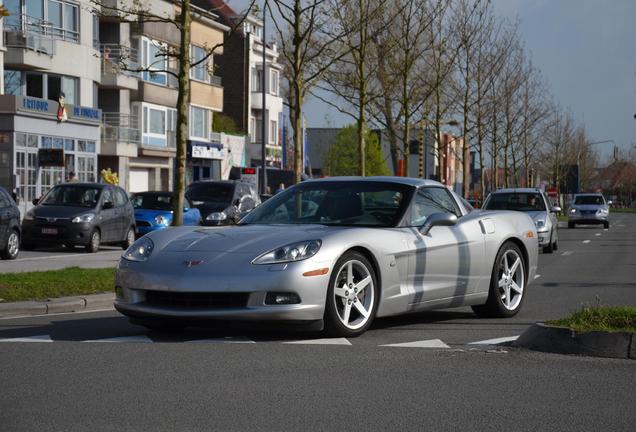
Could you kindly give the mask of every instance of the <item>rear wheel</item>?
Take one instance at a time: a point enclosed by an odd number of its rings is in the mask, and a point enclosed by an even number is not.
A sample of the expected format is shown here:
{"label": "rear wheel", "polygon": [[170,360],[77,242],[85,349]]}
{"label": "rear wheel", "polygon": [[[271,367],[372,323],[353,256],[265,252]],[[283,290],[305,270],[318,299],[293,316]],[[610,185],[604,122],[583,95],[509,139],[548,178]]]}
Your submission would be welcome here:
{"label": "rear wheel", "polygon": [[484,305],[472,306],[472,308],[477,315],[481,317],[513,317],[520,309],[524,298],[526,282],[525,265],[521,251],[517,245],[511,242],[506,242],[501,248],[497,255],[491,276],[490,288],[487,301]]}
{"label": "rear wheel", "polygon": [[91,234],[89,241],[89,242],[86,246],[86,251],[89,253],[96,253],[99,249],[101,241],[101,237],[99,232],[98,230],[94,230]]}
{"label": "rear wheel", "polygon": [[328,333],[334,336],[348,337],[357,336],[365,332],[371,324],[376,313],[378,301],[378,288],[375,273],[372,266],[366,257],[357,252],[350,251],[345,253],[338,261],[330,278],[325,309],[325,328]]}
{"label": "rear wheel", "polygon": [[121,246],[123,250],[127,250],[134,243],[135,239],[135,232],[133,228],[131,226],[127,232],[125,240],[121,243]]}
{"label": "rear wheel", "polygon": [[10,232],[8,237],[7,242],[3,250],[1,251],[0,256],[4,259],[11,260],[16,259],[19,253],[20,245],[20,237],[18,231],[14,229]]}

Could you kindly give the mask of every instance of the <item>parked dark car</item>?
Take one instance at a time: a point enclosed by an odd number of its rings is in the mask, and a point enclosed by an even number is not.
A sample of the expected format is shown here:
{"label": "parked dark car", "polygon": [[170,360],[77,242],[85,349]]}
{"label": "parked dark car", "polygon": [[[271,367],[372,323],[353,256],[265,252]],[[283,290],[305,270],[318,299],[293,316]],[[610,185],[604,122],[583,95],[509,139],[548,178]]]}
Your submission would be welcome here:
{"label": "parked dark car", "polygon": [[20,239],[21,235],[20,222],[20,212],[15,202],[11,196],[4,188],[0,187],[0,258],[5,259],[14,259],[18,256],[20,248]]}
{"label": "parked dark car", "polygon": [[35,200],[36,207],[27,212],[23,220],[23,249],[29,250],[39,246],[61,244],[68,247],[83,246],[89,252],[97,252],[101,244],[117,244],[126,250],[135,240],[135,223],[133,206],[124,190],[119,187],[100,183],[68,183],[55,186],[39,200]]}
{"label": "parked dark car", "polygon": [[224,180],[222,181],[203,181],[195,182],[189,185],[186,190],[186,196],[190,201],[194,207],[198,208],[201,214],[203,225],[214,226],[231,224],[237,222],[240,217],[253,209],[262,202],[254,186],[246,182],[230,180]]}

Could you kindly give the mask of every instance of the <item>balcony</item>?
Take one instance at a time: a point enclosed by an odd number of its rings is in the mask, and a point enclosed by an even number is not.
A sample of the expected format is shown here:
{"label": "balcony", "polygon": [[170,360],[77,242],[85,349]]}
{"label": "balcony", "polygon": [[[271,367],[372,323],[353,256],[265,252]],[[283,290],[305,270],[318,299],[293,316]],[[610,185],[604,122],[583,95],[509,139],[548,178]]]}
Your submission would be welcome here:
{"label": "balcony", "polygon": [[104,112],[102,115],[102,127],[101,134],[102,144],[101,149],[103,154],[111,155],[136,157],[138,147],[141,141],[138,118],[132,115],[115,112]]}
{"label": "balcony", "polygon": [[5,67],[29,67],[35,69],[45,70],[50,68],[52,63],[52,58],[55,54],[56,48],[56,38],[51,23],[24,15],[12,17],[6,17],[4,25],[4,37],[5,45],[8,49],[5,59]]}
{"label": "balcony", "polygon": [[139,58],[137,49],[117,44],[100,44],[99,48],[102,60],[101,64],[102,80],[101,84],[103,87],[136,90],[138,89],[138,80],[141,75],[139,71],[140,67]]}

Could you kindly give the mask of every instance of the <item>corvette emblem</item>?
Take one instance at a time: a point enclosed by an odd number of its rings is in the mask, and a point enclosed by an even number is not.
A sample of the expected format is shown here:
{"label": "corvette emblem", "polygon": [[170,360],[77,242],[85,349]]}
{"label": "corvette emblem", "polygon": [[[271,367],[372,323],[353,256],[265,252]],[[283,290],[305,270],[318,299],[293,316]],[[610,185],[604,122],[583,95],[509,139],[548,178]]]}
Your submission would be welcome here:
{"label": "corvette emblem", "polygon": [[185,262],[184,260],[184,265],[185,265],[189,268],[196,266],[204,262],[202,261],[204,260],[186,260]]}

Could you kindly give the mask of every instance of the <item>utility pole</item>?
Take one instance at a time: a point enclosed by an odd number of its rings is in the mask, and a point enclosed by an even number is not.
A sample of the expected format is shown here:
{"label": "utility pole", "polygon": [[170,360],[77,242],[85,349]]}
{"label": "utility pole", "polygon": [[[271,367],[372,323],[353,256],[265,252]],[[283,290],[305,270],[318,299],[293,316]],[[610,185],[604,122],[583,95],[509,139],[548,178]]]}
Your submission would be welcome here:
{"label": "utility pole", "polygon": [[263,63],[262,76],[262,120],[261,131],[262,135],[261,150],[261,160],[260,191],[261,194],[265,194],[267,188],[266,177],[266,153],[267,125],[266,94],[266,79],[267,75],[266,56],[266,22],[267,0],[265,0],[263,10],[263,17],[262,46],[262,59]]}

